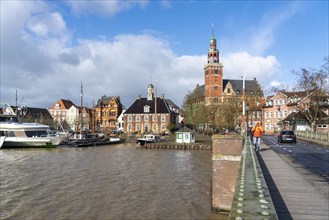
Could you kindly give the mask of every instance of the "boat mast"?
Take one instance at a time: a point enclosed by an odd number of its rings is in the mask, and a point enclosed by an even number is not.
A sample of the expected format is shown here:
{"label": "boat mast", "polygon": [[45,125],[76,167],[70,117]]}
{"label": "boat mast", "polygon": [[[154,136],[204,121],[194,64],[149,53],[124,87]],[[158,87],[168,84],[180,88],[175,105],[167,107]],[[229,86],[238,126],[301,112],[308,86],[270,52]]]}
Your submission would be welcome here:
{"label": "boat mast", "polygon": [[82,114],[83,106],[82,108],[83,102],[82,104],[83,98],[83,85],[81,80],[81,87],[80,102],[80,135],[83,127],[82,118]]}
{"label": "boat mast", "polygon": [[95,133],[95,112],[94,99],[93,100],[92,115],[92,132]]}

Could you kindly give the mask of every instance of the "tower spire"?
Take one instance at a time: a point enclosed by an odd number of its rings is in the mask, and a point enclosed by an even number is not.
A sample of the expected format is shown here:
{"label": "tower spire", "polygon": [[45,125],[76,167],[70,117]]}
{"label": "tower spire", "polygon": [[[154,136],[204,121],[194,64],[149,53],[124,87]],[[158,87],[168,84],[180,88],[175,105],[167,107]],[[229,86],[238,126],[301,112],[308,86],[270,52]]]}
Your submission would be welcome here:
{"label": "tower spire", "polygon": [[214,38],[214,25],[212,21],[212,38]]}

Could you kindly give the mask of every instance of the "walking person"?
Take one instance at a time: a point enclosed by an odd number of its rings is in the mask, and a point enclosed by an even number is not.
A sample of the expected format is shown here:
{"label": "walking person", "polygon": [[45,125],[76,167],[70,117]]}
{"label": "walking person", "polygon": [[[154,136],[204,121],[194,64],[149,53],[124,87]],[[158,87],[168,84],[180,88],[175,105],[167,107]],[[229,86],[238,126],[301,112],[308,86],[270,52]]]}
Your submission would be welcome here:
{"label": "walking person", "polygon": [[260,122],[256,122],[258,123],[253,127],[251,131],[253,132],[253,140],[255,148],[255,151],[260,151],[260,139],[262,135],[263,131],[263,129],[261,125],[260,126]]}

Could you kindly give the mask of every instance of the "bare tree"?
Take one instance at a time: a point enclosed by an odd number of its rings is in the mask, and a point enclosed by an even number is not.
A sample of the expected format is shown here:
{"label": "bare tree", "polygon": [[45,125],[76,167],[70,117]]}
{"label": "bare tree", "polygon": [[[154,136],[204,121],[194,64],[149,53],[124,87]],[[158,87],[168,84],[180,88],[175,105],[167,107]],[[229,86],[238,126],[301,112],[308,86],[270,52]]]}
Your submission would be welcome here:
{"label": "bare tree", "polygon": [[242,110],[241,102],[240,97],[236,96],[232,96],[234,97],[226,98],[225,101],[218,106],[218,110],[216,116],[216,127],[220,129],[227,129],[234,130],[235,127],[238,119],[241,114]]}
{"label": "bare tree", "polygon": [[324,114],[323,110],[328,109],[329,96],[328,92],[329,88],[329,76],[328,67],[329,63],[328,61],[328,57],[324,57],[324,63],[320,69],[306,68],[302,68],[298,71],[292,71],[297,77],[297,89],[305,91],[307,95],[307,99],[299,104],[298,107],[299,112],[304,116],[311,125],[313,131],[315,130],[317,122],[321,121],[321,118]]}

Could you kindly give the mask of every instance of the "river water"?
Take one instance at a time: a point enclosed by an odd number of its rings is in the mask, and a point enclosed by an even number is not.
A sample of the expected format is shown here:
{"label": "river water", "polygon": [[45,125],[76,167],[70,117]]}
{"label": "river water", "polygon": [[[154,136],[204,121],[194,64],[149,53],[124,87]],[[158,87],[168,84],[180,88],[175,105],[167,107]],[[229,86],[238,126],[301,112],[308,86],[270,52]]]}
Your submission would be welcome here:
{"label": "river water", "polygon": [[219,215],[211,211],[211,151],[152,150],[146,149],[138,149],[136,144],[125,143],[123,144],[83,148],[65,147],[60,147],[53,149],[6,149],[0,150],[0,219],[29,219],[33,220],[44,219],[105,219],[227,219],[227,216]]}

